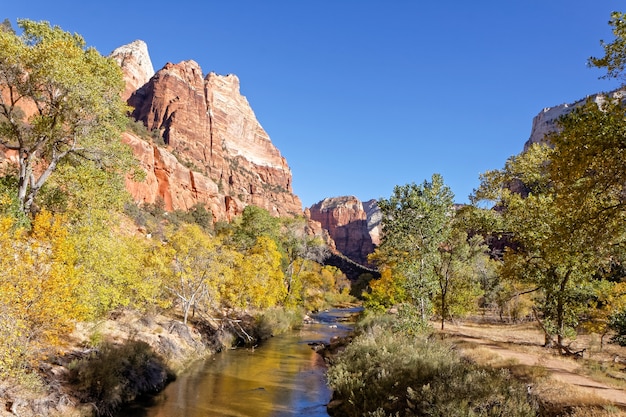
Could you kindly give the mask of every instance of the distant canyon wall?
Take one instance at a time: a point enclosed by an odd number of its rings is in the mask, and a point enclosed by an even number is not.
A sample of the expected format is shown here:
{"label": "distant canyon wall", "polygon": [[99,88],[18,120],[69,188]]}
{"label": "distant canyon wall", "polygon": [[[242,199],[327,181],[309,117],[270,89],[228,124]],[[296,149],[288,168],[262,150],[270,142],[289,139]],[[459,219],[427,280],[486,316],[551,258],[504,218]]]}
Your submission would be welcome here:
{"label": "distant canyon wall", "polygon": [[523,150],[526,151],[533,143],[546,143],[546,135],[558,131],[558,119],[566,115],[579,106],[584,105],[587,100],[591,100],[599,106],[606,101],[608,97],[624,98],[625,91],[621,89],[607,93],[601,93],[590,95],[582,99],[572,103],[566,103],[551,107],[546,107],[533,118],[531,131],[529,139],[525,142]]}
{"label": "distant canyon wall", "polygon": [[307,216],[312,220],[319,222],[322,228],[326,230],[334,242],[336,249],[349,259],[361,265],[370,266],[367,259],[368,255],[372,253],[380,241],[381,214],[374,199],[364,203],[354,196],[337,197],[327,198],[311,206],[307,211]]}

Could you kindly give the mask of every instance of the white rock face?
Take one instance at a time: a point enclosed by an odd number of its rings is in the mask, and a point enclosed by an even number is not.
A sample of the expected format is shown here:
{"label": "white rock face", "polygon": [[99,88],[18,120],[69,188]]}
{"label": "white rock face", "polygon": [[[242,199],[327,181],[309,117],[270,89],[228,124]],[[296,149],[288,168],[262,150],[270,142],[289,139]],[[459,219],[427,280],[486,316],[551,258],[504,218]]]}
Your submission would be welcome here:
{"label": "white rock face", "polygon": [[562,104],[557,106],[544,108],[538,115],[533,118],[532,127],[530,137],[523,147],[525,152],[531,144],[543,142],[546,135],[557,130],[556,123],[560,117],[570,112],[574,108],[576,104],[572,105],[568,104]]}
{"label": "white rock face", "polygon": [[[538,115],[533,118],[532,127],[530,137],[523,147],[525,152],[531,144],[544,142],[546,134],[554,132],[558,129],[557,123],[559,118],[567,114],[577,107],[583,105],[589,97],[597,104],[600,105],[607,99],[607,94],[601,93],[592,95],[573,103],[563,104],[557,106],[544,108]],[[622,98],[624,95],[624,90],[619,90],[608,93],[609,96]]]}
{"label": "white rock face", "polygon": [[373,199],[362,204],[366,213],[368,231],[372,239],[373,245],[379,245],[380,241],[382,225],[382,213],[378,207],[377,200]]}
{"label": "white rock face", "polygon": [[225,139],[232,138],[224,141],[224,146],[232,157],[241,156],[257,166],[266,167],[290,173],[289,167],[277,148],[272,144],[269,136],[258,121],[247,99],[240,92],[240,80],[235,74],[221,75],[211,72],[205,78],[205,89],[207,93],[207,106],[210,110],[210,116],[215,120],[222,120],[225,128],[219,135]]}
{"label": "white rock face", "polygon": [[120,47],[114,50],[110,56],[117,61],[122,69],[126,83],[126,87],[123,99],[127,100],[132,93],[148,82],[155,73],[148,51],[147,44],[141,40],[135,40],[134,42]]}

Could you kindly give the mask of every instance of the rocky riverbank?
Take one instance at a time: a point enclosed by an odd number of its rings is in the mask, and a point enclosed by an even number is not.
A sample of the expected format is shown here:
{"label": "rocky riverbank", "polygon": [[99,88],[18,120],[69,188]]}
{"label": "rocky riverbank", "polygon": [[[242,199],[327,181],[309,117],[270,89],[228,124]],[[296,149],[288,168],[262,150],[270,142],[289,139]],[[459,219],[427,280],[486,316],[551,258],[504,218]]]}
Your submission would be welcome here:
{"label": "rocky riverbank", "polygon": [[[122,404],[132,401],[139,395],[158,392],[195,361],[224,349],[242,345],[255,345],[272,334],[278,327],[278,320],[270,320],[249,315],[224,316],[217,318],[196,318],[186,325],[174,317],[157,314],[141,314],[131,311],[123,311],[111,315],[108,319],[95,323],[83,323],[79,324],[64,350],[50,355],[46,361],[32,368],[29,380],[11,381],[0,381],[0,400],[4,404],[0,409],[0,416],[68,416],[109,415]],[[293,313],[288,319],[296,323],[299,318]],[[288,323],[282,322],[282,327],[290,327]]]}

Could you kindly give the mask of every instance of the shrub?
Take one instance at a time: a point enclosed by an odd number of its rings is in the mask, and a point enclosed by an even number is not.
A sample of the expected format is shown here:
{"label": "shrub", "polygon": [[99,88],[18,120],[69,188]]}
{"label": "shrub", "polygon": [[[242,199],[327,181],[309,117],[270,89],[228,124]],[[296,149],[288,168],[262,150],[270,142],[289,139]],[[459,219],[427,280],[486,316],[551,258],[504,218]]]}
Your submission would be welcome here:
{"label": "shrub", "polygon": [[626,346],[626,310],[625,310],[611,316],[609,320],[609,327],[617,333],[611,338],[611,342],[618,344],[621,346]]}
{"label": "shrub", "polygon": [[301,324],[303,319],[303,312],[298,310],[281,308],[272,308],[264,311],[257,319],[257,330],[260,339],[266,339],[272,336],[284,333],[295,328]]}
{"label": "shrub", "polygon": [[164,139],[159,129],[155,128],[149,131],[145,125],[142,120],[135,120],[131,117],[128,117],[126,129],[131,132],[143,139],[150,140],[158,146],[165,146],[166,144]]}
{"label": "shrub", "polygon": [[339,356],[328,372],[328,383],[334,391],[334,398],[342,401],[338,414],[348,416],[446,416],[531,416],[536,414],[527,400],[525,388],[510,377],[508,371],[483,369],[462,360],[449,346],[426,335],[409,336],[401,332],[394,333],[386,326],[371,324],[366,332],[356,338]]}
{"label": "shrub", "polygon": [[105,343],[90,357],[73,362],[70,366],[70,381],[76,388],[82,402],[95,404],[97,415],[110,415],[123,404],[133,400],[140,394],[156,392],[162,389],[167,382],[173,378],[173,373],[169,370],[160,357],[155,354],[147,343],[139,341],[129,341],[121,346],[110,343]]}
{"label": "shrub", "polygon": [[17,193],[17,187],[18,179],[16,175],[8,170],[0,168],[0,216],[11,218],[15,227],[23,227],[28,229],[30,226],[30,220],[21,209]]}

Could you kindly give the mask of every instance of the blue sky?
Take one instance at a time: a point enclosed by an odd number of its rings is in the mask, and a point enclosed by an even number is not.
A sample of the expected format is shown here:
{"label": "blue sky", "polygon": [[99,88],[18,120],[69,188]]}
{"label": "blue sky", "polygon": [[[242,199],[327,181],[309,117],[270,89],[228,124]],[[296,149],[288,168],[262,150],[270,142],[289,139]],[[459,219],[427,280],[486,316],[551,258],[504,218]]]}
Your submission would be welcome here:
{"label": "blue sky", "polygon": [[363,200],[390,196],[394,186],[427,179],[439,172],[461,203],[478,186],[480,173],[502,167],[508,157],[519,152],[529,136],[533,117],[543,108],[577,100],[618,86],[617,82],[597,79],[603,72],[586,67],[587,57],[603,55],[600,41],[613,39],[608,22],[612,10],[626,11],[626,7],[616,0],[446,0],[432,1],[406,0],[289,0],[119,1],[0,1],[0,19],[8,18],[15,26],[16,18],[45,20],[84,37],[87,43],[106,55],[117,47],[142,38],[147,44],[156,71],[168,62],[194,59],[206,73],[235,74],[258,119],[290,165],[293,175],[293,189],[307,207],[326,197],[354,195]]}

